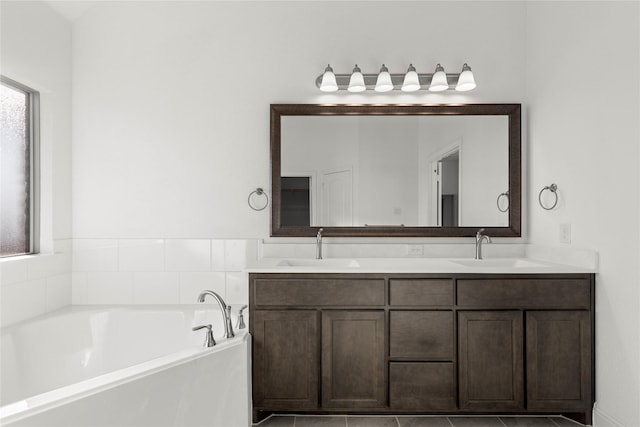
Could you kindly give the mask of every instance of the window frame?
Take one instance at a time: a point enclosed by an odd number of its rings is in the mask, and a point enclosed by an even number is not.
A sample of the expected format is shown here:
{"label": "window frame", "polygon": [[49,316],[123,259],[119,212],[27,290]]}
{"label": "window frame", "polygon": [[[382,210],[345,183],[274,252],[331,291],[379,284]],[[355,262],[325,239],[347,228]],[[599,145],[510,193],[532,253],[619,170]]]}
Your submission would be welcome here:
{"label": "window frame", "polygon": [[4,75],[0,75],[0,83],[13,89],[21,92],[26,95],[27,121],[27,142],[29,146],[29,215],[27,247],[27,251],[23,253],[0,255],[0,259],[6,259],[11,257],[38,254],[40,251],[40,180],[41,171],[40,170],[40,93],[33,89]]}

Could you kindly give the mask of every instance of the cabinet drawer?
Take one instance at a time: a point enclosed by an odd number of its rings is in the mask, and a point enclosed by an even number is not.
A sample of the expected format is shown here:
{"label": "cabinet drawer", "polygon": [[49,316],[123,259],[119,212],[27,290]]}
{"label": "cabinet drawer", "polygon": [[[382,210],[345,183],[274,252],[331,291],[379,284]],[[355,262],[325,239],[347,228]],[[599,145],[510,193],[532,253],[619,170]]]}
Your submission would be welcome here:
{"label": "cabinet drawer", "polygon": [[588,309],[590,305],[590,284],[588,280],[582,279],[487,279],[480,280],[464,279],[457,282],[457,305],[462,306],[480,306],[496,308],[577,308]]}
{"label": "cabinet drawer", "polygon": [[383,306],[385,302],[385,290],[384,279],[293,279],[256,279],[254,289],[254,301],[256,306],[371,306]]}
{"label": "cabinet drawer", "polygon": [[398,306],[440,306],[453,304],[453,281],[450,279],[407,279],[403,280],[397,279],[390,279],[390,304]]}
{"label": "cabinet drawer", "polygon": [[390,358],[397,358],[425,360],[452,360],[454,343],[453,316],[452,311],[390,311]]}
{"label": "cabinet drawer", "polygon": [[409,363],[391,362],[389,371],[390,379],[389,395],[391,408],[397,410],[418,410],[422,411],[435,410],[447,410],[456,408],[455,388],[455,377],[453,363]]}

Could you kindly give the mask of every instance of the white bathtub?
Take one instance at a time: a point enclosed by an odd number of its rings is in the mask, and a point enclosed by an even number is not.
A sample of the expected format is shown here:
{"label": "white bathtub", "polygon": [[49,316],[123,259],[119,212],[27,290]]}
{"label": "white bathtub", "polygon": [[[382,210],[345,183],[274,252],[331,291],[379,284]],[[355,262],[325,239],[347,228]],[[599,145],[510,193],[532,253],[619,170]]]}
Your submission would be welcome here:
{"label": "white bathtub", "polygon": [[[179,426],[246,427],[250,425],[249,368],[250,335],[244,330],[236,332],[236,338],[225,341],[221,314],[216,304],[194,306],[81,307],[73,306],[33,320],[3,329],[2,337],[0,425],[52,427],[57,426]],[[191,326],[212,323],[218,345],[211,348],[202,347],[206,330],[191,332]]]}

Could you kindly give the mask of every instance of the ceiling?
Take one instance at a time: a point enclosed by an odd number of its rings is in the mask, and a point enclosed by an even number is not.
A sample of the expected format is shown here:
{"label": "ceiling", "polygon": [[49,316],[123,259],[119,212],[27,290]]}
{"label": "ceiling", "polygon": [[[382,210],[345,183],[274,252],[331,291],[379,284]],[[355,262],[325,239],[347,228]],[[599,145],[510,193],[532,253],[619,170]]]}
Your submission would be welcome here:
{"label": "ceiling", "polygon": [[98,2],[95,0],[43,0],[47,4],[63,17],[70,22],[73,22],[84,14],[84,13]]}
{"label": "ceiling", "polygon": [[[134,0],[41,0],[70,22],[73,22],[82,16],[89,9],[100,2],[118,1],[125,2]],[[205,2],[210,1],[225,1],[223,0],[191,0],[194,1],[201,1]],[[187,1],[185,0],[169,0],[174,2]],[[359,1],[381,1],[379,0],[356,0]],[[338,2],[343,0],[322,0],[325,1],[334,1]],[[289,1],[306,1],[304,0],[286,0]],[[407,0],[410,1],[426,1],[424,0]],[[250,1],[248,0],[234,0],[237,1]],[[140,0],[143,1],[155,1],[153,0]],[[270,1],[268,0],[256,0],[259,1]],[[474,1],[483,1],[481,0],[471,0]]]}

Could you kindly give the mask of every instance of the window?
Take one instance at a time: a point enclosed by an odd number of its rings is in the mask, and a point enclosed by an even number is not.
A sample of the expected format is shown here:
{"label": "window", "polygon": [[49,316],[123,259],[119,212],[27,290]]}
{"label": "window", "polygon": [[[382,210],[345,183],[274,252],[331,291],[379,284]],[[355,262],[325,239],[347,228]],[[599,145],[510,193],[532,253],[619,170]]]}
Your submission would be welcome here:
{"label": "window", "polygon": [[37,124],[39,100],[38,93],[20,84],[2,76],[0,80],[0,99],[1,103],[0,114],[0,257],[32,253],[36,251],[37,199],[37,139],[38,133]]}

